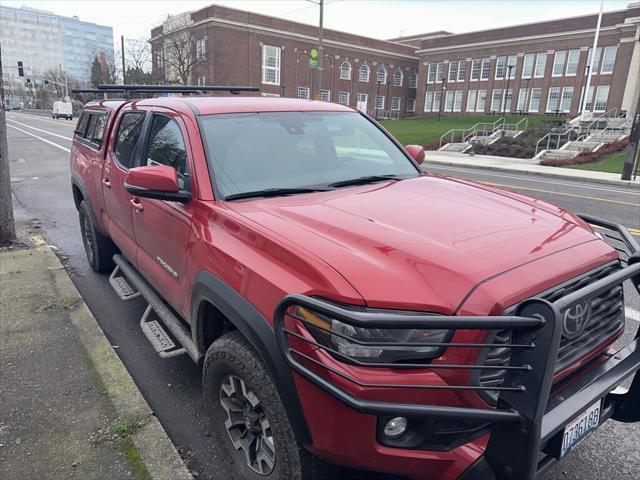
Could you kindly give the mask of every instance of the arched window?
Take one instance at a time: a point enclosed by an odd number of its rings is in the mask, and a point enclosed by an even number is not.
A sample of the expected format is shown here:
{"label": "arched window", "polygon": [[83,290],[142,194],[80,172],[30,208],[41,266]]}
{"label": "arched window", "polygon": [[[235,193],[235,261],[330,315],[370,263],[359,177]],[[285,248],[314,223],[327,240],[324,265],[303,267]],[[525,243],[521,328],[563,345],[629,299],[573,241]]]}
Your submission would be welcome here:
{"label": "arched window", "polygon": [[359,72],[359,81],[364,82],[369,82],[370,70],[368,65],[363,63],[360,67]]}
{"label": "arched window", "polygon": [[385,84],[387,80],[387,73],[386,69],[382,66],[377,70],[377,82],[383,84]]}
{"label": "arched window", "polygon": [[393,78],[393,85],[396,86],[402,86],[403,82],[403,75],[402,71],[399,69],[395,71]]}
{"label": "arched window", "polygon": [[417,88],[417,71],[413,70],[412,70],[409,77],[408,84],[409,88]]}
{"label": "arched window", "polygon": [[340,68],[340,79],[343,80],[351,80],[351,76],[352,68],[350,63],[346,60],[341,63]]}

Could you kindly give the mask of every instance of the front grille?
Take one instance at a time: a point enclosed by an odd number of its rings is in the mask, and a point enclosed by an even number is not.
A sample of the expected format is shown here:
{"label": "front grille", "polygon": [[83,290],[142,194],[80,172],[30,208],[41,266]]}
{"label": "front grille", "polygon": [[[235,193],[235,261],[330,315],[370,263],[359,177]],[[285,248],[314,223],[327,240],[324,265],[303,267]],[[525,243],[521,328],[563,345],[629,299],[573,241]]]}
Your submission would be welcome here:
{"label": "front grille", "polygon": [[[574,338],[567,338],[563,333],[555,368],[556,372],[564,369],[590,353],[599,345],[623,329],[625,320],[623,290],[622,285],[618,285],[591,300],[591,314],[587,324],[578,336]],[[544,292],[537,296],[552,302],[604,277],[620,268],[620,264],[614,263],[587,273]],[[509,365],[511,349],[500,346],[510,342],[511,335],[509,331],[498,331],[491,342],[496,346],[487,349],[481,356],[479,360],[483,365]],[[500,386],[503,382],[507,371],[501,370],[482,370],[478,375],[476,383],[481,386]],[[514,313],[515,307],[511,307],[504,313],[508,315]],[[488,394],[488,400],[495,400],[497,395]]]}

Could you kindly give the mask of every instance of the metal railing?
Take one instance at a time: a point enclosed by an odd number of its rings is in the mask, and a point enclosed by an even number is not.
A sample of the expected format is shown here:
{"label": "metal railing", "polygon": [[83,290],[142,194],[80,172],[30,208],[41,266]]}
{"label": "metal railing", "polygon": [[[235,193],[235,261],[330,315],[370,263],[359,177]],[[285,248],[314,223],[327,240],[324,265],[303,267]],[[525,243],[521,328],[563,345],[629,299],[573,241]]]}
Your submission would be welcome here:
{"label": "metal railing", "polygon": [[[480,122],[466,129],[460,128],[452,129],[448,131],[440,137],[439,148],[442,148],[443,144],[454,143],[456,139],[460,138],[460,143],[464,143],[470,140],[469,139],[481,134],[484,136],[490,135],[503,128],[505,119],[502,117],[492,123],[486,122]],[[444,140],[449,139],[448,142]]]}
{"label": "metal railing", "polygon": [[514,124],[504,124],[503,127],[504,130],[508,130],[521,131],[526,130],[528,127],[528,118],[524,118],[518,122]]}
{"label": "metal railing", "polygon": [[[541,150],[557,150],[570,141],[577,140],[580,136],[580,131],[579,127],[571,127],[562,133],[556,132],[550,132],[537,141],[534,157],[538,155]],[[544,148],[540,149],[542,145]]]}

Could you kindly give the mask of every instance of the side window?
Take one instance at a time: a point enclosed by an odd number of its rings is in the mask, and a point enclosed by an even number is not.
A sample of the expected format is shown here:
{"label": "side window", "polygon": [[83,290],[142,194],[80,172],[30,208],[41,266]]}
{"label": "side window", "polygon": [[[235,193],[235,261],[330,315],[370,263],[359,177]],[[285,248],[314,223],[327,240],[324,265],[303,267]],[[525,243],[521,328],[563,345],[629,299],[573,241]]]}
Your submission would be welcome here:
{"label": "side window", "polygon": [[86,130],[82,136],[84,138],[87,140],[90,140],[93,134],[95,128],[98,115],[94,114],[90,114]]}
{"label": "side window", "polygon": [[114,154],[119,164],[125,168],[129,168],[133,166],[135,149],[142,130],[145,114],[143,113],[125,113],[121,119],[114,149]]}
{"label": "side window", "polygon": [[82,115],[79,120],[75,131],[75,134],[80,137],[83,137],[85,133],[88,120],[90,115],[86,112],[83,112]]}
{"label": "side window", "polygon": [[183,138],[179,127],[175,121],[168,117],[163,115],[154,115],[150,131],[146,154],[146,164],[150,166],[157,165],[167,165],[175,168],[178,173],[178,179],[180,190],[190,190],[190,185],[188,164],[188,160]]}
{"label": "side window", "polygon": [[103,114],[96,114],[96,123],[92,134],[91,135],[90,141],[99,148],[100,148],[103,139],[104,131],[106,125],[107,115]]}

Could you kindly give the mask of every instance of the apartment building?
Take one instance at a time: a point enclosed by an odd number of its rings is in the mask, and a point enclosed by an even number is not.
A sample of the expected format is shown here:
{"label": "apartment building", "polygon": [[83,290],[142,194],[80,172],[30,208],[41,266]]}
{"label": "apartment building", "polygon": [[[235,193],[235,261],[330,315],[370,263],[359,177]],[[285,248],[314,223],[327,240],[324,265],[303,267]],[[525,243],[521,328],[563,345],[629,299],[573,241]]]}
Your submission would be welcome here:
{"label": "apartment building", "polygon": [[24,7],[18,8],[0,6],[0,41],[2,48],[3,79],[7,87],[25,81],[17,76],[17,62],[22,61],[25,76],[37,78],[43,75],[46,71],[62,69],[68,76],[83,82],[90,81],[91,62],[97,54],[113,59],[114,53],[112,27],[82,21],[77,17],[67,17],[56,15],[51,12]]}
{"label": "apartment building", "polygon": [[[187,32],[192,41],[193,63],[189,81],[200,84],[243,84],[260,86],[261,94],[303,98],[318,98],[350,105],[378,116],[391,117],[457,113],[579,114],[589,73],[591,77],[587,95],[587,110],[592,112],[633,111],[640,91],[640,4],[636,2],[623,10],[607,12],[603,15],[599,40],[596,49],[592,48],[598,15],[590,15],[461,34],[440,31],[389,40],[381,40],[325,29],[323,56],[316,61],[322,70],[310,67],[310,58],[318,44],[318,29],[313,26],[215,5],[184,14],[187,18],[179,32]],[[168,65],[171,54],[166,46],[176,31],[168,22],[151,31],[154,76],[160,81],[176,81],[175,66]]]}

